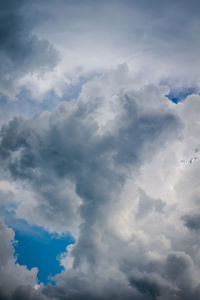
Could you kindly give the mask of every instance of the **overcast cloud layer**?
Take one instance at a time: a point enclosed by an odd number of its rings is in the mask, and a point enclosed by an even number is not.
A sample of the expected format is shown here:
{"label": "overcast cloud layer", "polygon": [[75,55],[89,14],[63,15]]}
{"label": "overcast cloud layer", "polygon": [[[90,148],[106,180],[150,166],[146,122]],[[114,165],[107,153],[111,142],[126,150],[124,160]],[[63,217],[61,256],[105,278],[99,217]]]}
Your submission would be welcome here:
{"label": "overcast cloud layer", "polygon": [[[0,108],[2,117],[0,131],[0,207],[2,211],[0,222],[0,300],[82,300],[119,300],[200,300],[200,211],[200,146],[199,43],[199,15],[200,5],[198,1],[171,0],[165,1],[112,1],[45,1],[1,1],[0,24]],[[18,264],[15,249],[15,228],[7,220],[8,215],[16,219],[23,219],[29,224],[43,227],[47,232],[60,234],[68,232],[75,238],[75,244],[67,247],[66,252],[57,258],[65,269],[54,277],[56,285],[38,283],[37,267],[30,269]],[[176,104],[168,99],[170,92],[173,99],[183,99]]]}

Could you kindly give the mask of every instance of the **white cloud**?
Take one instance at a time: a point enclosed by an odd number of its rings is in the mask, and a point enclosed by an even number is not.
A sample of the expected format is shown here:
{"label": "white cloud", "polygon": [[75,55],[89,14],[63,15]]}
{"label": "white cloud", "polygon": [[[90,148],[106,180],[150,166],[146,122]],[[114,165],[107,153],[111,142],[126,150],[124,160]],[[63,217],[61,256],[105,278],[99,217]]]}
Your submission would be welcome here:
{"label": "white cloud", "polygon": [[33,268],[30,270],[27,269],[26,266],[21,266],[16,263],[16,259],[14,255],[14,249],[13,245],[14,239],[14,231],[10,228],[5,225],[2,219],[0,221],[0,237],[1,241],[0,246],[0,275],[1,279],[0,286],[0,297],[5,293],[5,297],[13,294],[14,292],[20,285],[25,286],[30,286],[30,288],[37,284],[37,268]]}

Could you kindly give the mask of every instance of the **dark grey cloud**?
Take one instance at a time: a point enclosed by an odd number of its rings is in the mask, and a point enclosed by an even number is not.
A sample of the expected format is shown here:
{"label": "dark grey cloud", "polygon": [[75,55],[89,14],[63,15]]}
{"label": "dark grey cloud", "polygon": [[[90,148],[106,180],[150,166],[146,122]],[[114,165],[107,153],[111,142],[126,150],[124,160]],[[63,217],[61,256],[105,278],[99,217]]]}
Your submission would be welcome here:
{"label": "dark grey cloud", "polygon": [[129,279],[132,286],[136,287],[138,291],[142,294],[144,299],[158,299],[164,295],[165,296],[169,297],[169,299],[175,299],[173,294],[176,292],[176,288],[171,284],[165,280],[159,275],[154,273],[136,273],[131,275]]}
{"label": "dark grey cloud", "polygon": [[172,283],[173,282],[178,288],[178,290],[176,294],[179,300],[180,299],[195,299],[199,297],[200,295],[200,286],[198,280],[197,274],[195,271],[195,267],[191,257],[183,252],[176,252],[178,253],[173,253],[168,255],[165,265],[165,276],[169,276],[168,277]]}
{"label": "dark grey cloud", "polygon": [[65,282],[60,281],[57,287],[48,287],[42,292],[49,297],[54,297],[57,299],[103,299],[107,300],[112,298],[119,299],[156,300],[160,299],[165,300],[171,299],[176,300],[181,300],[198,299],[200,291],[200,287],[194,265],[190,257],[183,252],[172,252],[162,262],[154,264],[152,263],[151,267],[146,265],[144,270],[138,270],[136,265],[132,266],[131,272],[126,274],[127,276],[128,282],[118,281],[114,277],[106,282],[102,282],[102,278],[98,278],[97,281],[84,274],[78,273],[78,276],[75,272],[65,277]]}
{"label": "dark grey cloud", "polygon": [[35,290],[30,286],[26,286],[20,285],[22,286],[17,287],[10,299],[13,300],[27,300],[47,300],[47,298],[39,292]]}
{"label": "dark grey cloud", "polygon": [[31,286],[23,286],[24,285],[17,287],[17,288],[13,294],[11,295],[7,295],[2,291],[0,291],[0,300],[47,300],[48,298],[43,295],[39,292],[35,291]]}
{"label": "dark grey cloud", "polygon": [[41,18],[37,16],[37,12],[32,9],[31,2],[27,1],[12,1],[1,1],[0,6],[0,59],[1,69],[0,74],[1,78],[0,83],[0,93],[12,97],[14,97],[17,91],[18,80],[28,74],[44,72],[44,71],[49,70],[54,67],[58,61],[58,55],[55,49],[51,46],[47,40],[38,39],[32,32],[35,25],[39,23]]}
{"label": "dark grey cloud", "polygon": [[194,214],[192,215],[186,215],[182,217],[182,219],[184,222],[186,227],[188,227],[188,229],[197,231],[198,230],[200,229],[200,215],[198,214]]}
{"label": "dark grey cloud", "polygon": [[191,299],[195,299],[199,297],[200,287],[195,268],[194,264],[190,256],[183,252],[173,252],[169,253],[165,260],[159,263],[153,263],[145,266],[145,269],[141,270],[138,270],[133,267],[133,269],[128,276],[131,286],[135,287],[142,295],[141,299],[183,299],[187,300]]}
{"label": "dark grey cloud", "polygon": [[13,294],[9,295],[7,295],[2,291],[0,289],[0,300],[47,300],[47,298],[39,292],[35,291],[32,287],[33,286],[26,286],[20,285],[22,286],[17,287]]}

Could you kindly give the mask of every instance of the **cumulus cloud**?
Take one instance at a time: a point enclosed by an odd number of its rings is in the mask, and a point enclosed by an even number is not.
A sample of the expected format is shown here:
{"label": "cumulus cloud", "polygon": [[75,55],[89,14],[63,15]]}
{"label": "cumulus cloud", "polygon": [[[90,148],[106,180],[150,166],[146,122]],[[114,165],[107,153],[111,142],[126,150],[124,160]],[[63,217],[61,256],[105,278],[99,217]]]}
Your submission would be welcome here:
{"label": "cumulus cloud", "polygon": [[[76,103],[63,103],[53,114],[43,113],[28,120],[21,118],[16,118],[7,125],[2,127],[1,136],[1,158],[13,178],[25,181],[32,189],[38,199],[34,207],[29,203],[30,208],[43,212],[43,217],[48,220],[54,221],[55,210],[60,215],[59,220],[64,222],[66,227],[66,218],[70,229],[77,220],[78,208],[81,208],[81,217],[88,220],[98,206],[106,202],[110,197],[111,191],[117,191],[122,185],[126,177],[127,170],[140,165],[143,160],[150,159],[156,149],[156,143],[163,145],[168,135],[173,136],[180,122],[167,105],[167,99],[163,96],[164,103],[162,112],[152,106],[149,112],[142,106],[142,102],[148,89],[141,92],[140,98],[134,92],[116,90],[112,100],[118,109],[107,116],[113,115],[111,119],[105,120],[104,111],[114,108],[109,103],[107,97],[111,96],[118,79],[111,86],[107,91],[102,93],[101,86],[105,80],[104,76],[89,83]],[[93,92],[96,88],[97,95],[93,99]],[[156,91],[162,95],[162,89]],[[108,74],[111,78],[114,74]],[[66,194],[69,200],[66,201]],[[81,204],[84,198],[85,203]],[[58,223],[56,214],[56,223]]]}
{"label": "cumulus cloud", "polygon": [[190,237],[182,219],[188,209],[188,201],[186,194],[180,203],[179,198],[181,194],[180,186],[188,172],[194,172],[197,165],[192,169],[190,163],[181,167],[181,160],[193,151],[188,141],[192,134],[194,146],[198,140],[197,115],[192,117],[193,125],[189,121],[191,115],[186,113],[189,104],[191,113],[196,114],[191,106],[198,106],[200,96],[189,96],[185,102],[175,105],[166,98],[166,87],[151,85],[135,91],[131,86],[131,76],[125,66],[121,66],[116,70],[97,77],[86,84],[77,100],[63,103],[52,113],[44,112],[28,119],[16,118],[2,127],[0,152],[2,168],[4,168],[8,180],[16,182],[32,195],[31,200],[21,201],[16,209],[16,216],[25,218],[29,222],[44,226],[49,230],[60,232],[68,230],[76,236],[76,243],[68,254],[60,258],[65,270],[54,278],[57,282],[56,288],[50,286],[38,291],[47,297],[58,299],[109,299],[113,297],[121,299],[191,299],[199,295],[198,269],[195,265],[198,258],[198,252],[190,243],[195,243],[195,237]]}

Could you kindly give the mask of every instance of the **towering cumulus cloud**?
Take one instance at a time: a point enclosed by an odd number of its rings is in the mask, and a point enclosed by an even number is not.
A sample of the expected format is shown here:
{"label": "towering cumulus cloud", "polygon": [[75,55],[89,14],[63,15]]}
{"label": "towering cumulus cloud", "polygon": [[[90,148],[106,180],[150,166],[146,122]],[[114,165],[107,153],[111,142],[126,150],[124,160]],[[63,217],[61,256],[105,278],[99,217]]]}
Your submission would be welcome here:
{"label": "towering cumulus cloud", "polygon": [[[200,299],[200,266],[199,262],[200,200],[199,174],[200,162],[199,124],[200,102],[197,63],[189,62],[192,54],[194,59],[199,49],[197,40],[193,50],[188,43],[194,39],[192,32],[197,33],[199,22],[196,14],[200,4],[191,0],[191,6],[185,1],[171,1],[161,5],[161,1],[99,1],[51,1],[36,1],[2,2],[0,60],[2,66],[0,107],[8,107],[12,114],[12,118],[5,119],[0,128],[0,214],[0,300],[111,300],[195,300]],[[54,258],[60,266],[60,273],[52,271],[44,283],[38,275],[45,266],[36,262],[43,260],[41,243],[47,243],[44,232],[55,239],[62,238],[71,237],[64,252]],[[49,258],[49,266],[54,253],[48,240],[49,247],[45,247],[45,257]],[[26,251],[26,240],[34,241],[35,253]],[[17,110],[17,105],[25,105],[30,108],[29,113]],[[187,10],[191,13],[189,21]],[[185,31],[180,35],[181,27]]]}

